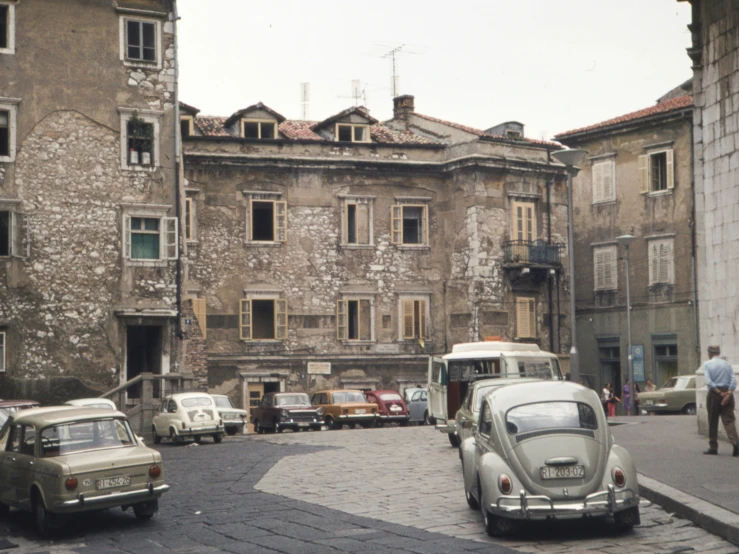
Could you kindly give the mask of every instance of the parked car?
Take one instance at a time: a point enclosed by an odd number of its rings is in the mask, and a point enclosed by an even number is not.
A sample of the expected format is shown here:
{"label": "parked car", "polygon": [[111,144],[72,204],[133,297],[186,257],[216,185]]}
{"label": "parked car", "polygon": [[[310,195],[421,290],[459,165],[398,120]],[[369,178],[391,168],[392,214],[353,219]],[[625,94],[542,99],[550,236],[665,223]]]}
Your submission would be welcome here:
{"label": "parked car", "polygon": [[378,408],[377,415],[377,424],[382,425],[389,423],[397,423],[401,426],[407,426],[409,422],[409,412],[406,404],[398,392],[390,390],[374,390],[365,392],[366,401],[376,404]]}
{"label": "parked car", "polygon": [[367,402],[361,390],[338,389],[318,391],[311,396],[311,403],[314,407],[323,409],[325,425],[330,429],[341,429],[344,424],[351,425],[355,427],[359,426],[368,427],[376,425],[378,408],[376,404]]}
{"label": "parked car", "polygon": [[0,428],[13,413],[26,409],[35,408],[40,406],[39,402],[32,400],[0,400]]}
{"label": "parked car", "polygon": [[76,399],[68,401],[64,404],[68,405],[80,407],[88,407],[104,409],[117,410],[116,404],[111,400],[103,398],[85,398],[81,399]]}
{"label": "parked car", "polygon": [[230,398],[226,395],[211,395],[213,398],[227,435],[232,436],[243,432],[248,419],[248,412],[234,407]]}
{"label": "parked car", "polygon": [[307,394],[298,392],[282,392],[278,393],[268,393],[264,395],[260,404],[253,412],[253,423],[255,432],[259,433],[272,432],[281,432],[286,429],[290,429],[294,431],[305,430],[320,430],[325,427],[324,416],[324,411],[322,407],[313,407]]}
{"label": "parked car", "polygon": [[522,520],[537,520],[591,516],[612,516],[619,528],[628,529],[640,523],[638,485],[636,471],[629,452],[614,444],[599,397],[593,390],[572,382],[562,381],[540,381],[496,388],[483,398],[477,431],[461,445],[465,493],[470,509],[481,509],[487,533],[493,537],[515,533]]}
{"label": "parked car", "polygon": [[426,389],[416,389],[412,394],[407,404],[410,416],[408,421],[420,423],[429,424],[428,418],[427,399],[428,394]]}
{"label": "parked car", "polygon": [[511,378],[503,379],[497,378],[495,379],[486,379],[474,382],[469,388],[465,397],[453,420],[450,420],[446,426],[440,426],[440,429],[447,433],[451,445],[456,448],[467,438],[473,435],[477,428],[477,424],[480,409],[484,395],[498,387],[535,381],[537,379],[517,378]]}
{"label": "parked car", "polygon": [[152,433],[155,444],[160,444],[162,437],[168,437],[173,444],[180,444],[188,437],[192,437],[198,443],[206,436],[211,436],[216,443],[221,443],[224,433],[224,428],[214,400],[209,394],[195,392],[173,394],[164,398],[161,404],[160,411],[152,418]]}
{"label": "parked car", "polygon": [[696,415],[696,379],[694,375],[686,375],[671,378],[658,390],[651,392],[643,392],[638,394],[639,405],[641,410],[648,413],[679,413],[691,415]]}
{"label": "parked car", "polygon": [[61,524],[64,515],[120,507],[124,509],[132,507],[137,520],[150,519],[158,509],[158,500],[170,487],[164,483],[162,458],[159,452],[139,444],[124,413],[103,409],[59,407],[31,409],[13,413],[0,431],[0,513],[7,514],[10,507],[33,512],[38,531],[45,535]]}
{"label": "parked car", "polygon": [[407,405],[408,405],[410,401],[413,396],[417,391],[424,390],[422,387],[409,387],[404,389],[403,394],[404,399]]}

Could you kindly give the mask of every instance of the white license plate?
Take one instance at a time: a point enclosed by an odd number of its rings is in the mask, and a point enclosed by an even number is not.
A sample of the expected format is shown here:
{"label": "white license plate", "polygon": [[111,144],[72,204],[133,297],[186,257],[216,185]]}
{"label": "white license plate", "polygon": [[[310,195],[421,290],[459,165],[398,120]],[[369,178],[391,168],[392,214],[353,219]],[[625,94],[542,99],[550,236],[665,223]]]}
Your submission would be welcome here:
{"label": "white license plate", "polygon": [[309,423],[305,422],[299,422],[298,425],[298,427],[308,427],[309,425]]}
{"label": "white license plate", "polygon": [[545,467],[541,467],[541,475],[542,479],[581,478],[579,477],[584,477],[584,466],[580,465],[574,465],[572,466]]}
{"label": "white license plate", "polygon": [[651,400],[647,400],[643,402],[643,405],[651,406],[655,403]]}
{"label": "white license plate", "polygon": [[395,412],[402,411],[402,408],[399,406],[391,406],[389,410]]}
{"label": "white license plate", "polygon": [[366,410],[364,409],[356,409],[354,413],[357,414],[365,414],[366,412]]}
{"label": "white license plate", "polygon": [[101,489],[117,488],[122,487],[129,486],[131,481],[130,476],[120,476],[116,477],[108,478],[96,480],[96,489],[100,490]]}

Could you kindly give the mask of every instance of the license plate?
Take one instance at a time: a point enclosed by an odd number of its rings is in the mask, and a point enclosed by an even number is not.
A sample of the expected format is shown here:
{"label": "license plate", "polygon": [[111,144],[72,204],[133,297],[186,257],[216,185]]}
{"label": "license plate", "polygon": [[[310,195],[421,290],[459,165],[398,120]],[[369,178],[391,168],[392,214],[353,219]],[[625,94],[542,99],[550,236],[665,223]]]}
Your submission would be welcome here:
{"label": "license plate", "polygon": [[395,412],[402,411],[402,408],[399,406],[391,406],[389,410]]}
{"label": "license plate", "polygon": [[643,405],[646,405],[651,406],[655,403],[651,400],[647,400],[643,402]]}
{"label": "license plate", "polygon": [[308,427],[309,425],[309,423],[303,422],[299,422],[298,425],[298,427]]}
{"label": "license plate", "polygon": [[357,414],[365,414],[366,412],[366,410],[364,409],[356,409],[354,413]]}
{"label": "license plate", "polygon": [[100,490],[101,489],[117,488],[122,487],[129,486],[131,481],[130,476],[120,476],[116,477],[108,478],[96,480],[96,489]]}
{"label": "license plate", "polygon": [[572,466],[548,467],[541,467],[541,475],[542,479],[550,479],[575,478],[584,477],[584,466],[580,465],[576,465]]}

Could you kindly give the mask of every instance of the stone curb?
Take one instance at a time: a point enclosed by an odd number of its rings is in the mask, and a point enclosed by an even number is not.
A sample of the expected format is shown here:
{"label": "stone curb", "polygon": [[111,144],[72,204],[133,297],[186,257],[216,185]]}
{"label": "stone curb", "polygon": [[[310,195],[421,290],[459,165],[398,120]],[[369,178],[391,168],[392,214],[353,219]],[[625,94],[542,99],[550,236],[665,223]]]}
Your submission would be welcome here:
{"label": "stone curb", "polygon": [[638,474],[639,490],[641,496],[659,505],[665,509],[689,520],[704,529],[725,539],[735,545],[739,546],[739,515],[733,512],[664,484],[642,474]]}

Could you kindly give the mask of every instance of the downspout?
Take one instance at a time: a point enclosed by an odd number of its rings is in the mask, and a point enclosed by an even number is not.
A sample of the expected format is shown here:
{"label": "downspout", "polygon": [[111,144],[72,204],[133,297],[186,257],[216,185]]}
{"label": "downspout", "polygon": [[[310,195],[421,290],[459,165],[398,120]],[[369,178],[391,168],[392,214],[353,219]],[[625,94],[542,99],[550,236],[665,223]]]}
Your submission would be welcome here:
{"label": "downspout", "polygon": [[[553,317],[552,279],[551,274],[547,272],[548,305],[549,325],[549,351],[554,353],[554,340]],[[553,179],[546,179],[546,186],[547,194],[546,198],[547,208],[547,246],[551,247],[552,234],[551,225],[551,187]],[[551,152],[547,147],[547,163],[551,163]]]}
{"label": "downspout", "polygon": [[[695,200],[694,153],[690,158],[690,181],[691,191],[690,195],[691,221],[691,269],[693,300],[693,312],[696,353],[700,361],[700,337],[697,290],[697,265],[696,261],[697,253],[696,223]],[[692,110],[690,116],[685,118],[690,123],[690,143],[691,151],[695,152],[694,143],[694,128]]]}
{"label": "downspout", "polygon": [[[181,206],[180,181],[181,159],[180,126],[179,88],[178,46],[177,23],[179,19],[176,0],[172,0],[173,18],[173,29],[174,41],[173,45],[174,71],[174,113],[175,123],[174,127],[175,159],[175,214],[178,224],[177,234],[182,238],[181,227]],[[176,310],[177,314],[176,331],[176,338],[183,339],[181,315],[182,311],[181,256],[181,248],[178,248],[176,262]]]}

